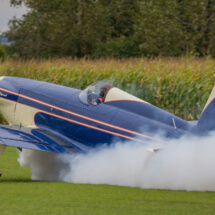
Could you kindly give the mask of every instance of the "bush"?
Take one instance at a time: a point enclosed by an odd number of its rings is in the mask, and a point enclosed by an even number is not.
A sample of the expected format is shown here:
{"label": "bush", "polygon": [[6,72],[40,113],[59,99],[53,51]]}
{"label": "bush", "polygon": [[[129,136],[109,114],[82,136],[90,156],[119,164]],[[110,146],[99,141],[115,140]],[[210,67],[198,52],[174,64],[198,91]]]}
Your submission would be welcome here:
{"label": "bush", "polygon": [[115,39],[108,42],[99,46],[98,45],[95,51],[94,51],[92,56],[93,58],[108,57],[124,58],[131,57],[140,57],[141,55],[140,51],[139,46],[136,41],[135,41],[131,38],[122,37],[122,38]]}

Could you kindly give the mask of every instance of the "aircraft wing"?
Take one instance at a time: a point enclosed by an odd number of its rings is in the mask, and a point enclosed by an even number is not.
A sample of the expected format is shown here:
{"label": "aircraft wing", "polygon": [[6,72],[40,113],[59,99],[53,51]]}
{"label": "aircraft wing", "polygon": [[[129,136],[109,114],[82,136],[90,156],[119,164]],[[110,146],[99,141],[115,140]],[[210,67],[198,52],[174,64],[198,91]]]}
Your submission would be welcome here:
{"label": "aircraft wing", "polygon": [[22,148],[56,153],[61,153],[65,154],[73,152],[87,152],[90,148],[83,144],[69,138],[68,138],[49,130],[37,128],[30,128],[18,126],[12,126],[0,125],[0,144],[3,145],[15,147],[22,149]]}

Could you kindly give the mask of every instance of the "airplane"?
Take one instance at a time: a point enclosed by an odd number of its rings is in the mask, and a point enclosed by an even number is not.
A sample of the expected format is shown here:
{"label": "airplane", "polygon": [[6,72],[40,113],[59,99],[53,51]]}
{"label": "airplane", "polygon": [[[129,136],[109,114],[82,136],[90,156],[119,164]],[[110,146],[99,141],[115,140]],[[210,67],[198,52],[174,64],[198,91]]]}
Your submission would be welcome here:
{"label": "airplane", "polygon": [[[215,129],[215,125],[213,117],[215,116],[215,87],[213,90],[206,104],[202,114],[198,122],[194,123],[186,121],[124,91],[116,87],[110,85],[103,96],[103,101],[99,103],[96,102],[101,96],[102,87],[108,84],[102,81],[95,82],[84,90],[80,90],[50,83],[18,77],[2,76],[0,79],[0,112],[7,121],[9,125],[0,125],[0,155],[8,145],[20,149],[27,149],[66,154],[76,152],[86,153],[97,147],[107,146],[118,141],[133,141],[151,145],[150,142],[157,142],[164,143],[167,138],[179,138],[184,135],[204,135]],[[154,134],[162,133],[159,138]],[[153,153],[157,149],[152,149]]]}

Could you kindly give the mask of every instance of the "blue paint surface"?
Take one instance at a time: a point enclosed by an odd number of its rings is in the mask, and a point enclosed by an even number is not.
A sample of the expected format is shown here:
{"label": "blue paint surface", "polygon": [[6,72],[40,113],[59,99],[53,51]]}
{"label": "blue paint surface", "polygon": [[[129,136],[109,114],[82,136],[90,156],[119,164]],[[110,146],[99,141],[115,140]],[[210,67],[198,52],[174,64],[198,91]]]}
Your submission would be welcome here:
{"label": "blue paint surface", "polygon": [[[117,141],[132,141],[150,142],[153,137],[154,133],[161,133],[166,138],[179,137],[191,130],[192,126],[187,122],[150,104],[133,101],[116,101],[104,103],[96,106],[82,103],[79,99],[80,90],[44,82],[22,78],[6,77],[0,81],[0,97],[11,101],[25,105],[31,108],[36,108],[40,110],[34,117],[35,123],[43,132],[43,134],[37,130],[31,130],[30,132],[34,137],[43,139],[37,150],[46,150],[51,152],[68,153],[67,148],[73,148],[79,151],[85,152],[99,145],[113,143]],[[8,133],[10,129],[12,133],[18,131],[8,128]],[[38,144],[31,139],[32,144]],[[61,146],[60,139],[65,144]],[[45,148],[42,149],[44,143]],[[178,127],[176,130],[174,126]],[[148,137],[143,135],[148,135]]]}

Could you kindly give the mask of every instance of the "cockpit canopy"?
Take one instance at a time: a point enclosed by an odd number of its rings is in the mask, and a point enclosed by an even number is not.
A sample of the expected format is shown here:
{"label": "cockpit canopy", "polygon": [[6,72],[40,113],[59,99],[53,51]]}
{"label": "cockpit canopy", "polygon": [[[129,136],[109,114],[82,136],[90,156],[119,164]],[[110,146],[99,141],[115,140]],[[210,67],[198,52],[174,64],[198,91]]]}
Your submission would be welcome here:
{"label": "cockpit canopy", "polygon": [[[97,105],[96,100],[101,97],[100,95],[101,89],[103,86],[108,85],[106,82],[102,81],[97,81],[88,87],[79,94],[79,98],[82,103],[86,104]],[[114,87],[112,87],[109,85],[110,86],[103,97],[103,102],[108,103],[106,102],[121,101],[133,101],[147,103],[149,103],[132,95],[118,88]]]}
{"label": "cockpit canopy", "polygon": [[[89,104],[89,103],[93,105],[97,105],[96,102],[97,98],[98,100],[100,96],[100,91],[102,87],[103,86],[108,83],[102,81],[98,81],[94,83],[88,87],[79,94],[79,99],[85,104]],[[105,100],[105,96],[106,96],[105,94],[104,98]],[[108,90],[106,93],[107,94]]]}

